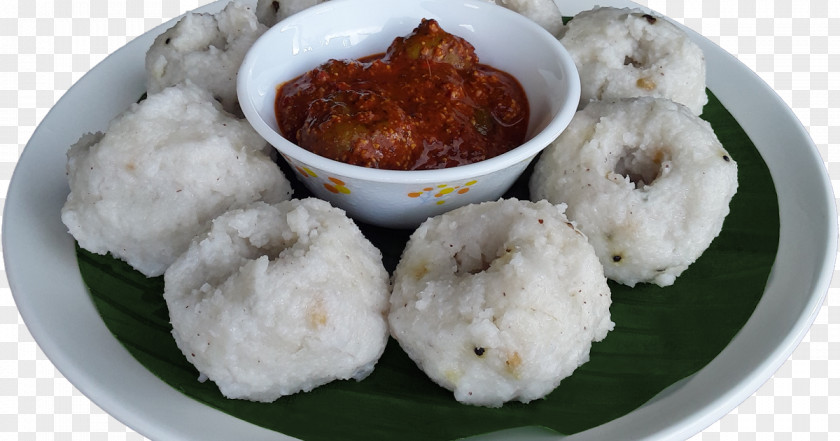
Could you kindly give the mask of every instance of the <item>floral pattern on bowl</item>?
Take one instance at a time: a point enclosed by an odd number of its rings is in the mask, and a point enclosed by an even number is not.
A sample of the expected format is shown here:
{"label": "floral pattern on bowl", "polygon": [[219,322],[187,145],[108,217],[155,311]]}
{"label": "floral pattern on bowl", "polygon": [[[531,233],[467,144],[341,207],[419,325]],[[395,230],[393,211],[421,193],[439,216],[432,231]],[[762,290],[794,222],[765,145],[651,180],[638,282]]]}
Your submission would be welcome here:
{"label": "floral pattern on bowl", "polygon": [[434,200],[435,204],[440,205],[444,204],[450,195],[453,196],[465,194],[470,191],[470,187],[478,182],[477,180],[471,180],[461,185],[457,185],[453,186],[449,184],[441,184],[433,186],[424,187],[421,191],[411,192],[406,195],[410,198],[416,198],[423,201]]}
{"label": "floral pattern on bowl", "polygon": [[[336,177],[328,176],[325,181],[321,182],[324,188],[334,194],[349,194],[352,192],[344,181]],[[311,178],[318,178],[320,179],[318,174],[310,168],[305,166],[294,165],[295,170],[300,178],[306,179]],[[292,165],[293,161],[285,155],[282,156]]]}

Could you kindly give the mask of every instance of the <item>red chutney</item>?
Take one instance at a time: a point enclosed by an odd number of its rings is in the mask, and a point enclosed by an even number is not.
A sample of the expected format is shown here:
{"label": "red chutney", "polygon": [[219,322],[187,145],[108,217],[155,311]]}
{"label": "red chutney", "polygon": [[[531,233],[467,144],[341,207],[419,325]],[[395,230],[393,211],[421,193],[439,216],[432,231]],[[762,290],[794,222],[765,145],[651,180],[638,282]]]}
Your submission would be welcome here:
{"label": "red chutney", "polygon": [[290,141],[317,154],[346,163],[374,168],[402,170],[438,169],[472,163],[499,155],[523,143],[527,129],[529,108],[525,92],[515,78],[504,72],[479,63],[473,46],[461,38],[443,31],[436,21],[424,19],[410,35],[396,38],[385,53],[350,61],[331,60],[315,69],[278,87],[275,110],[281,134]]}

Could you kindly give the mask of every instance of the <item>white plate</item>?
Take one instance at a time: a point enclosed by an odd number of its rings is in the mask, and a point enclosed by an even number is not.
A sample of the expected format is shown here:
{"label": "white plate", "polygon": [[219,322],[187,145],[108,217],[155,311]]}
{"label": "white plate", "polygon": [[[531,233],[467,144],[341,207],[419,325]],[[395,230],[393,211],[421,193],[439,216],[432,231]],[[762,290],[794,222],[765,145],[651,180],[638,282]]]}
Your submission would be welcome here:
{"label": "white plate", "polygon": [[[95,67],[65,94],[37,129],[21,156],[9,187],[3,218],[3,249],[9,283],[22,317],[41,348],[67,379],[102,408],[148,438],[159,440],[275,440],[288,438],[209,408],[169,387],[139,364],[109,332],[93,305],[80,278],[72,240],[58,217],[68,191],[65,174],[66,148],[86,132],[104,129],[109,121],[143,93],[143,58],[154,37],[174,23],[169,22],[134,40]],[[573,440],[633,439],[686,439],[716,421],[757,390],[791,354],[813,322],[826,294],[833,269],[837,234],[835,205],[825,168],[811,139],[785,103],[752,71],[707,39],[687,30],[706,53],[709,86],[745,129],[770,167],[779,198],[781,230],[778,255],[767,288],[752,317],[724,351],[703,369],[624,417],[567,438]],[[562,11],[568,15],[593,7],[592,1],[566,0]],[[198,9],[203,12],[221,10],[225,0]],[[621,7],[637,5],[621,0],[597,3]]]}

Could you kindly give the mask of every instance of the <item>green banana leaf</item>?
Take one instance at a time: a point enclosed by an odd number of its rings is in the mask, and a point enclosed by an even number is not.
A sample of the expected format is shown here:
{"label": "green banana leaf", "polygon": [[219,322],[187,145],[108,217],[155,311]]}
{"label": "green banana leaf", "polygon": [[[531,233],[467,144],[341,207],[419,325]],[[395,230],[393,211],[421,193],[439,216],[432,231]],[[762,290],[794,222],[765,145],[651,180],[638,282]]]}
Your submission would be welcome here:
{"label": "green banana leaf", "polygon": [[[616,329],[592,348],[590,361],[579,368],[545,399],[526,404],[510,403],[495,409],[458,404],[450,393],[431,382],[391,339],[373,374],[363,381],[339,381],[268,404],[225,399],[212,382],[197,382],[198,373],[177,348],[171,336],[162,278],[147,279],[121,261],[77,248],[80,271],[98,311],[110,330],[138,361],[167,384],[202,403],[252,423],[305,440],[448,440],[520,426],[542,426],[566,435],[585,430],[631,412],[665,388],[701,369],[729,343],[752,313],[763,292],[777,249],[779,234],[778,205],[773,181],[761,156],[733,117],[709,90],[710,101],[703,114],[739,166],[739,189],[720,235],[699,260],[667,288],[644,284],[631,288],[610,282],[613,302],[611,312]],[[362,226],[364,232],[382,251],[388,271],[394,268],[410,232]],[[529,169],[506,196],[528,198],[527,179]],[[296,183],[296,197],[304,197],[308,192]]]}

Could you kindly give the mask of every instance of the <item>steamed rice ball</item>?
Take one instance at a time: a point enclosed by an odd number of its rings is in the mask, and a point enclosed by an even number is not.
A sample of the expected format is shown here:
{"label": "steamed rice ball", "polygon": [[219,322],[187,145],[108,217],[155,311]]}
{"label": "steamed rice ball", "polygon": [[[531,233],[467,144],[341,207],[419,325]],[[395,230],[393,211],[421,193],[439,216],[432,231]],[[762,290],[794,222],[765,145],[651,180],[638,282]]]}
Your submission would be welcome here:
{"label": "steamed rice ball", "polygon": [[241,207],[258,200],[273,202],[289,199],[291,195],[290,183],[267,153],[265,142],[246,121],[235,118],[223,111],[207,92],[188,83],[166,89],[129,108],[112,121],[105,132],[83,136],[67,153],[67,169],[70,192],[61,212],[61,219],[82,248],[101,254],[110,253],[149,277],[158,276],[182,253],[207,221],[232,208]]}
{"label": "steamed rice ball", "polygon": [[210,92],[223,106],[229,113],[240,114],[236,88],[237,73],[246,53],[256,39],[266,31],[267,27],[259,22],[252,7],[236,2],[231,2],[223,10],[216,14],[198,13],[188,13],[175,25],[156,38],[147,53],[145,61],[147,90],[149,94],[157,93],[166,88],[188,80]]}
{"label": "steamed rice ball", "polygon": [[608,278],[629,286],[648,282],[667,287],[702,254],[720,232],[725,218],[729,212],[729,203],[738,188],[737,164],[719,141],[709,123],[696,116],[686,107],[665,99],[637,98],[613,101],[593,102],[575,115],[567,129],[542,153],[530,181],[531,199],[568,204],[567,215],[588,237],[603,265]]}
{"label": "steamed rice ball", "polygon": [[565,29],[562,14],[554,0],[488,0],[491,2],[507,8],[516,12],[532,20],[555,36],[560,36]]}
{"label": "steamed rice ball", "polygon": [[210,230],[197,237],[186,252],[166,271],[164,296],[169,310],[175,341],[187,359],[205,376],[215,382],[225,397],[266,402],[301,391],[307,391],[336,379],[362,379],[371,373],[387,342],[388,329],[385,315],[388,307],[389,281],[379,252],[342,211],[317,198],[287,201],[271,205],[259,202],[243,209],[230,211],[213,220]]}
{"label": "steamed rice ball", "polygon": [[258,0],[256,7],[256,15],[261,23],[270,27],[289,16],[315,5],[322,3],[328,0]]}
{"label": "steamed rice ball", "polygon": [[454,392],[456,400],[468,404],[495,407],[512,400],[527,402],[544,397],[588,359],[592,342],[602,340],[613,327],[610,316],[611,295],[601,266],[588,240],[564,217],[562,205],[509,199],[465,206],[427,220],[412,234],[394,273],[389,318],[392,335],[411,358],[433,381]]}
{"label": "steamed rice ball", "polygon": [[685,32],[661,16],[646,13],[637,9],[623,9],[608,7],[600,7],[579,13],[568,24],[564,34],[560,40],[574,60],[581,79],[581,108],[591,101],[646,96],[665,98],[684,104],[694,113],[700,115],[707,101],[705,56],[699,46],[690,40]]}

